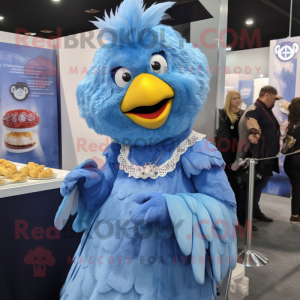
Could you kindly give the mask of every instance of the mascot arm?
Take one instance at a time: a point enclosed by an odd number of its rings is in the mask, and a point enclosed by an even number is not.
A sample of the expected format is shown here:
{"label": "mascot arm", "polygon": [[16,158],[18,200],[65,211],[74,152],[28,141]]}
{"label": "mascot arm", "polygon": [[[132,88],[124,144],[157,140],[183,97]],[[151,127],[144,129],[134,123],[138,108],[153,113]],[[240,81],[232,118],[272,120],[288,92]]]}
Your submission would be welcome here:
{"label": "mascot arm", "polygon": [[86,229],[90,224],[99,210],[110,194],[118,172],[118,165],[115,158],[117,157],[117,149],[121,148],[118,146],[114,146],[114,152],[112,149],[112,145],[118,145],[112,142],[104,151],[102,155],[106,156],[106,162],[99,170],[95,161],[91,160],[88,160],[78,166],[65,177],[63,184],[61,188],[61,193],[64,197],[63,201],[59,208],[55,218],[55,225],[57,229],[61,230],[65,225],[70,215],[78,214],[73,224],[73,231],[80,232]]}
{"label": "mascot arm", "polygon": [[181,156],[181,163],[187,177],[192,179],[197,192],[208,195],[215,199],[225,202],[230,205],[236,207],[236,202],[234,193],[230,185],[224,169],[225,167],[225,163],[220,152],[211,143],[204,139],[187,149],[186,153]]}
{"label": "mascot arm", "polygon": [[192,147],[189,148],[186,153],[181,156],[181,164],[187,176],[192,179],[198,193],[169,195],[164,195],[177,240],[180,248],[184,255],[191,255],[194,262],[192,265],[195,278],[202,285],[205,280],[205,276],[210,276],[212,280],[218,282],[226,276],[229,268],[235,268],[237,257],[237,251],[235,226],[237,225],[237,221],[234,195],[231,189],[223,169],[225,164],[219,151],[211,144],[206,139],[198,142]]}

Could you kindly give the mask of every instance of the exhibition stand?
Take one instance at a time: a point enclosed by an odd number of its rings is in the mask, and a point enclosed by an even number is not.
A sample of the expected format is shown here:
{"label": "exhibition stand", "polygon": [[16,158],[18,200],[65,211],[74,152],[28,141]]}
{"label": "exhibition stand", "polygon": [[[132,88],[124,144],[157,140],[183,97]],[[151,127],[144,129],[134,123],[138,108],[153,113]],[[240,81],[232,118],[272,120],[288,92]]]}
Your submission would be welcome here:
{"label": "exhibition stand", "polygon": [[[63,230],[59,231],[54,227],[54,217],[63,199],[60,193],[60,188],[66,175],[80,163],[88,159],[94,159],[100,168],[105,162],[103,151],[111,142],[110,138],[98,135],[88,127],[84,120],[80,118],[75,96],[77,84],[85,77],[98,47],[97,33],[95,29],[92,41],[97,47],[44,49],[32,47],[28,49],[22,46],[16,51],[14,43],[0,40],[6,51],[17,57],[23,57],[26,62],[22,65],[21,60],[9,64],[0,59],[1,90],[0,118],[6,119],[4,113],[9,112],[22,111],[19,115],[25,112],[25,124],[34,114],[36,125],[29,127],[10,128],[0,123],[0,157],[11,161],[15,159],[18,169],[24,167],[30,160],[52,168],[56,178],[35,180],[30,178],[25,182],[18,182],[0,185],[0,196],[2,216],[0,222],[2,230],[2,245],[0,252],[2,259],[0,278],[3,287],[1,294],[3,299],[29,300],[36,299],[50,300],[57,299],[72,264],[72,259],[81,239],[82,233],[75,233],[71,226],[77,215],[70,217]],[[197,118],[196,123],[197,130],[212,136],[215,121],[213,117],[215,111],[223,105],[224,94],[231,89],[239,90],[246,105],[245,109],[254,102],[261,87],[269,82],[269,79],[254,79],[252,75],[234,74],[218,76],[213,73],[209,98],[213,98]],[[245,276],[245,267],[262,266],[269,262],[267,256],[251,249],[252,231],[252,214],[255,159],[248,161],[250,166],[247,242],[243,255],[243,263],[228,273],[221,287],[223,298],[216,298],[235,300],[242,299],[249,294],[249,280]],[[277,82],[284,82],[286,75],[282,70],[291,69],[290,79],[285,79],[291,83],[277,87],[279,92],[289,101],[300,91],[299,78],[300,61],[297,57],[298,50],[290,61],[278,60],[278,53],[274,52],[275,46],[279,50],[288,44],[300,43],[300,38],[290,38],[271,42],[270,62],[270,84],[275,86]],[[286,196],[290,193],[287,179],[275,176],[264,191],[272,194]],[[39,66],[50,60],[52,72],[40,78],[24,68],[29,65],[33,58]],[[22,145],[7,145],[6,141],[12,136],[24,134],[35,136],[34,143]],[[221,60],[226,50],[220,49],[207,54],[209,59],[222,62],[221,70],[225,69],[225,61]],[[276,103],[275,110],[283,129],[286,124],[287,116]],[[225,20],[222,14],[213,21],[223,24]],[[195,23],[192,27],[192,38],[198,30]],[[56,43],[63,45],[65,38],[58,38]],[[19,77],[22,67],[24,78],[22,83]],[[18,99],[17,89],[22,95],[23,99]],[[45,61],[39,62],[39,57],[44,57]],[[276,189],[279,181],[281,189]],[[225,86],[219,87],[224,80]],[[79,33],[79,39],[85,35]],[[221,1],[224,6],[228,1]],[[2,88],[9,85],[10,89]],[[205,113],[208,117],[202,118]]]}
{"label": "exhibition stand", "polygon": [[[59,293],[67,275],[71,265],[73,256],[80,242],[81,234],[75,233],[72,229],[72,223],[75,217],[70,218],[63,231],[56,230],[53,224],[55,214],[62,200],[60,193],[60,187],[64,178],[68,172],[54,169],[54,173],[58,175],[56,179],[32,180],[22,183],[12,183],[0,187],[0,197],[2,216],[0,221],[0,225],[2,229],[0,253],[2,260],[0,274],[0,279],[2,283],[1,299],[20,299],[24,300],[41,299],[48,300],[58,299]],[[15,164],[20,168],[23,164]]]}
{"label": "exhibition stand", "polygon": [[59,232],[54,228],[54,216],[62,200],[60,193],[60,187],[68,171],[58,170],[61,166],[61,151],[60,104],[57,84],[59,69],[56,63],[57,59],[57,52],[50,41],[41,46],[34,43],[35,38],[28,36],[26,40],[27,47],[18,41],[24,40],[24,36],[6,32],[0,32],[0,86],[1,96],[0,108],[1,118],[0,131],[0,157],[13,162],[19,168],[31,161],[52,168],[57,178],[34,180],[29,179],[25,182],[10,183],[0,186],[0,198],[2,215],[0,223],[2,228],[0,253],[2,258],[0,277],[2,284],[1,299],[58,299],[60,291],[70,268],[73,256],[78,246],[81,236],[73,231],[71,225],[76,217],[71,217],[63,230]]}

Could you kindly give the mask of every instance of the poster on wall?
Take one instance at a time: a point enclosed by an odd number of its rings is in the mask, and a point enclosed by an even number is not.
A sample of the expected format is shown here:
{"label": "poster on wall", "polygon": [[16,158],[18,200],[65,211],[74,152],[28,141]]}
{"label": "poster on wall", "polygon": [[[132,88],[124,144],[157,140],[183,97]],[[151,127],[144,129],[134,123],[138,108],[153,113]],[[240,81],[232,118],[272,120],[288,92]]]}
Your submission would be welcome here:
{"label": "poster on wall", "polygon": [[254,80],[242,80],[244,81],[239,81],[239,92],[240,92],[244,107],[243,105],[242,109],[245,110],[252,104],[253,104],[254,90]]}
{"label": "poster on wall", "polygon": [[[283,141],[287,131],[288,121],[288,107],[292,99],[300,95],[300,51],[300,37],[296,37],[292,38],[289,38],[271,41],[270,46],[270,66],[269,73],[270,85],[274,86],[277,90],[279,95],[283,96],[283,100],[276,101],[273,112],[279,122],[282,136],[280,142],[281,145],[280,149],[282,149]],[[280,174],[275,173],[264,190],[262,191],[265,193],[286,197],[290,197],[290,183],[288,178],[284,171],[283,166],[285,157],[283,156],[279,158],[280,164]]]}
{"label": "poster on wall", "polygon": [[0,126],[0,157],[15,162],[24,163],[33,162],[47,166],[45,167],[59,168],[58,118],[56,73],[57,75],[56,62],[56,50],[37,48],[5,43],[0,43],[0,117],[1,121]]}

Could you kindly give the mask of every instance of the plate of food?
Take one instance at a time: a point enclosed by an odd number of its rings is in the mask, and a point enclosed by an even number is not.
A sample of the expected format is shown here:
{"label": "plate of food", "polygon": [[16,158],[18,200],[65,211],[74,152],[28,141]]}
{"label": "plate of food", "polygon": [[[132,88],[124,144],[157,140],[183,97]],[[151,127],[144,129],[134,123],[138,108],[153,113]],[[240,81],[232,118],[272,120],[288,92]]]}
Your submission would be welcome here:
{"label": "plate of food", "polygon": [[24,173],[17,170],[16,170],[12,172],[8,171],[4,171],[5,178],[1,178],[0,181],[1,181],[1,185],[13,183],[22,183],[27,182],[27,177]]}
{"label": "plate of food", "polygon": [[280,110],[283,114],[287,115],[289,114],[289,110],[288,109],[290,104],[291,103],[285,100],[279,100],[278,103]]}
{"label": "plate of food", "polygon": [[28,165],[23,167],[18,170],[21,172],[22,172],[28,176],[28,179],[35,180],[45,180],[57,178],[57,174],[55,174],[51,168],[45,168],[45,166],[44,165],[40,165],[36,163],[32,162],[29,162]]}
{"label": "plate of food", "polygon": [[36,112],[31,111],[23,109],[17,109],[15,110],[7,111],[3,117],[2,122],[3,124],[6,128],[7,129],[12,132],[28,132],[28,128],[32,128],[38,125],[40,121],[40,118]]}

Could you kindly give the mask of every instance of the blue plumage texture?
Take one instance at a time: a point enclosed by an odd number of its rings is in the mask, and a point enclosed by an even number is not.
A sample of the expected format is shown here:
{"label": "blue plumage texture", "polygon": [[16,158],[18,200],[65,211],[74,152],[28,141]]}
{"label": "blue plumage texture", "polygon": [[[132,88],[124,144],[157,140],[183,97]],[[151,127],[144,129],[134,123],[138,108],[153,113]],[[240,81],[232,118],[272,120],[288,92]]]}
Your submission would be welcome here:
{"label": "blue plumage texture", "polygon": [[[96,17],[97,21],[90,21],[100,29],[100,37],[104,36],[110,42],[118,45],[122,45],[126,44],[132,46],[144,42],[149,34],[151,29],[159,24],[166,10],[172,6],[176,2],[166,2],[152,5],[146,10],[142,0],[123,1],[118,9],[118,6],[114,15],[112,9],[109,17],[105,10],[104,20]],[[107,34],[103,33],[107,30]]]}
{"label": "blue plumage texture", "polygon": [[[153,38],[153,33],[146,36],[143,44],[139,43],[132,45],[125,44],[121,47],[117,44],[112,44],[112,47],[108,49],[103,46],[97,50],[95,57],[86,77],[78,85],[76,93],[80,114],[86,121],[89,127],[94,129],[97,133],[109,136],[123,144],[136,144],[139,138],[146,139],[147,143],[154,144],[167,138],[174,137],[193,126],[198,113],[204,105],[209,88],[210,75],[207,71],[207,59],[201,51],[185,41],[178,32],[168,26],[160,25],[151,28],[157,35],[157,39]],[[121,111],[120,106],[130,84],[123,88],[116,85],[110,71],[117,67],[124,67],[131,71],[131,81],[140,74],[147,73],[154,75],[166,82],[173,90],[175,94],[170,114],[166,122],[158,130],[148,129],[136,124]],[[153,54],[164,51],[168,65],[167,72],[163,74],[156,74],[150,67],[150,60]],[[125,22],[122,14],[121,22],[131,24],[130,20]],[[131,6],[131,0],[123,1]],[[117,14],[114,20],[119,18]]]}
{"label": "blue plumage texture", "polygon": [[[180,299],[196,299],[213,300],[216,290],[214,284],[224,278],[229,267],[234,268],[236,261],[236,240],[234,232],[236,223],[234,196],[229,193],[228,197],[217,195],[213,189],[201,190],[201,182],[192,181],[189,169],[198,168],[194,179],[212,170],[217,180],[222,178],[224,162],[218,151],[210,152],[215,147],[205,140],[198,142],[181,156],[174,171],[155,180],[150,178],[146,180],[129,177],[125,172],[119,170],[109,197],[84,233],[81,243],[75,255],[75,262],[72,266],[62,292],[62,299]],[[158,222],[136,225],[132,219],[131,212],[140,207],[145,199],[158,198],[163,195],[167,205],[168,222],[163,226]],[[139,146],[132,146],[132,157],[134,161],[146,162],[149,157],[158,157],[162,144],[170,146],[170,150],[164,157],[161,163],[169,159],[177,145],[169,140],[156,145],[157,150],[149,146],[142,153]],[[117,164],[117,157],[120,150],[113,142],[106,152],[107,164],[112,165]],[[166,210],[156,210],[162,220],[166,220]],[[219,183],[225,188],[230,184],[226,180]],[[177,138],[182,142],[188,133]],[[214,167],[222,171],[221,173],[213,171]],[[150,196],[139,196],[141,192]],[[190,167],[185,164],[188,159]],[[104,175],[108,169],[104,169]]]}
{"label": "blue plumage texture", "polygon": [[[75,255],[73,264],[61,292],[61,300],[129,300],[197,300],[213,300],[216,293],[216,283],[224,278],[229,268],[235,267],[237,253],[235,232],[236,218],[236,201],[224,171],[225,164],[221,154],[213,145],[191,130],[197,115],[205,103],[209,87],[210,76],[207,71],[207,59],[201,51],[185,41],[180,34],[168,26],[159,25],[165,11],[172,6],[173,2],[154,4],[146,10],[142,0],[124,0],[115,13],[105,14],[104,20],[92,22],[100,29],[100,36],[109,42],[97,50],[92,64],[85,79],[79,83],[76,94],[80,115],[95,132],[115,139],[103,153],[106,158],[105,164],[100,170],[92,160],[82,163],[65,178],[61,191],[64,198],[55,218],[56,227],[61,229],[69,215],[78,213],[72,227],[76,231],[85,231]],[[137,76],[151,78],[156,75],[163,87],[169,86],[174,93],[171,110],[164,123],[159,128],[151,129],[139,125],[121,111],[121,104],[129,88],[132,94],[138,95],[137,101],[143,108],[144,92],[137,92],[131,84]],[[136,178],[127,173],[132,164],[142,167],[151,161],[166,171],[156,178]],[[162,52],[162,58],[167,64],[166,72],[155,72],[150,66],[151,57]],[[117,85],[115,75],[110,71],[126,67],[126,84]],[[123,157],[126,148],[120,144],[130,145],[129,154]],[[124,170],[124,159],[129,164]],[[147,103],[154,106],[159,103]]]}
{"label": "blue plumage texture", "polygon": [[153,192],[149,193],[145,193],[139,194],[132,200],[141,205],[137,207],[131,212],[131,219],[133,223],[138,224],[150,224],[156,222],[163,227],[171,225],[171,221],[168,210],[166,201],[164,197],[161,193],[157,192]]}

